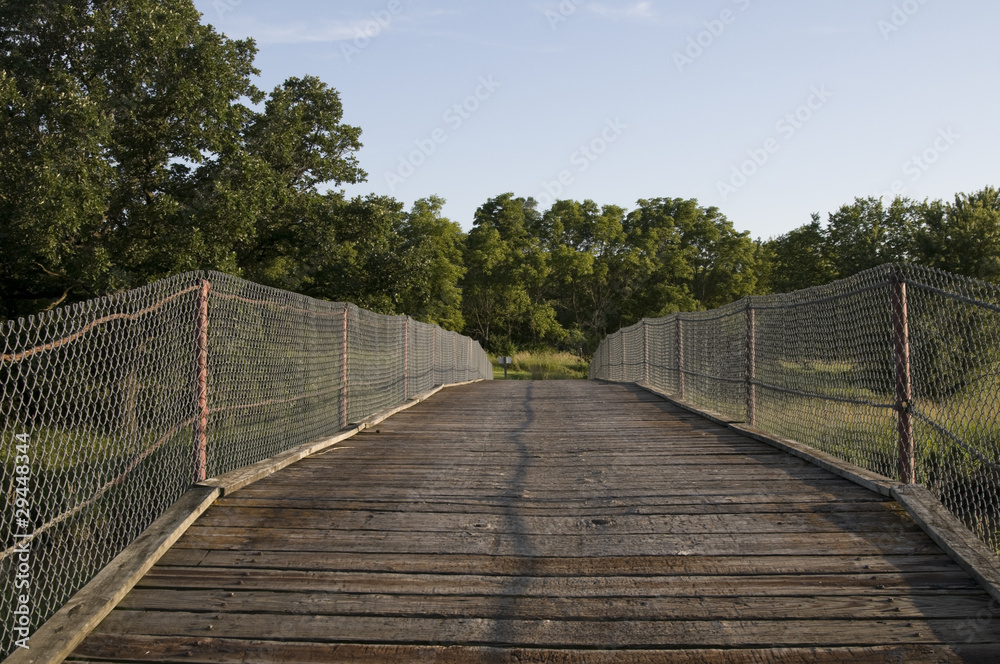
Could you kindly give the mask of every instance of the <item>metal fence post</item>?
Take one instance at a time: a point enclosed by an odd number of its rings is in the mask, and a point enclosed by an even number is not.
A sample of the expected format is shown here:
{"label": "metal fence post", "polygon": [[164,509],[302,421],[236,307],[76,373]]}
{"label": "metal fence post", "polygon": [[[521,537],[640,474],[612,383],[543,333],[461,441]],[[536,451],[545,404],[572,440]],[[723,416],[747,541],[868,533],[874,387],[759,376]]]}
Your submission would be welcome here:
{"label": "metal fence post", "polygon": [[197,365],[198,379],[197,390],[198,412],[195,424],[195,436],[194,473],[196,482],[205,481],[207,471],[207,432],[208,410],[208,300],[211,287],[211,283],[206,279],[202,279],[198,299],[198,313],[196,321],[197,339]]}
{"label": "metal fence post", "polygon": [[436,326],[432,328],[432,361],[431,365],[432,379],[432,386],[437,386],[437,328]]}
{"label": "metal fence post", "polygon": [[340,417],[340,422],[341,428],[346,428],[348,424],[348,321],[350,305],[345,303],[342,324],[341,374]]}
{"label": "metal fence post", "polygon": [[649,378],[650,374],[649,365],[649,344],[647,319],[642,319],[643,343],[643,380],[645,384],[649,384]]}
{"label": "metal fence post", "polygon": [[408,398],[409,362],[409,325],[410,319],[407,315],[404,320],[404,334],[403,345],[404,351],[403,384],[403,399],[405,402]]}
{"label": "metal fence post", "polygon": [[914,433],[911,415],[912,397],[912,385],[908,317],[907,284],[900,274],[894,273],[891,278],[892,290],[893,345],[896,409],[898,416],[899,471],[901,483],[914,484],[916,480],[914,450]]}
{"label": "metal fence post", "polygon": [[755,313],[752,302],[752,298],[748,297],[746,309],[746,368],[745,372],[746,392],[746,418],[748,426],[754,427],[756,423],[756,336]]}
{"label": "metal fence post", "polygon": [[676,351],[676,362],[678,374],[678,391],[680,399],[684,401],[685,395],[684,350],[684,337],[682,320],[679,316],[676,320],[676,332],[677,336]]}

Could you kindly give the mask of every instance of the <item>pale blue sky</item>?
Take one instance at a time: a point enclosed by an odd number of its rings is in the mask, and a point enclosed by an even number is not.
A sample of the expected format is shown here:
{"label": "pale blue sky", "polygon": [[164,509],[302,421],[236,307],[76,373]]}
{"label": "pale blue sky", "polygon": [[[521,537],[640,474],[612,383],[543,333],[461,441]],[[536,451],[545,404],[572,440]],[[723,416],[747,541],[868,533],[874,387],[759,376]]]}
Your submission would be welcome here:
{"label": "pale blue sky", "polygon": [[289,76],[316,75],[341,92],[346,122],[363,128],[360,162],[370,175],[366,184],[347,187],[348,194],[387,193],[408,204],[435,193],[447,199],[446,216],[470,229],[475,210],[489,198],[508,191],[549,202],[550,195],[632,208],[638,198],[680,197],[719,207],[739,228],[764,239],[808,222],[811,212],[828,213],[857,196],[879,195],[894,188],[913,198],[950,198],[954,193],[1000,185],[1000,103],[1000,3],[984,0],[721,0],[710,1],[514,0],[503,1],[361,0],[328,4],[312,0],[195,0],[206,21],[231,37],[254,36],[259,48],[260,87],[268,91]]}

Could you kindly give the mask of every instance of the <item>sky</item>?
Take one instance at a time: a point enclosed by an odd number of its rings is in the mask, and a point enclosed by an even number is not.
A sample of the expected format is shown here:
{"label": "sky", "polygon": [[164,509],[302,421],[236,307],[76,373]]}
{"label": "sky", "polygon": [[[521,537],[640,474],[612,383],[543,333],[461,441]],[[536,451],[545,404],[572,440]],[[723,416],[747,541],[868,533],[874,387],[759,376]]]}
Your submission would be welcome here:
{"label": "sky", "polygon": [[684,0],[663,1],[559,0],[354,0],[331,3],[312,0],[194,0],[205,21],[232,38],[253,37],[258,47],[259,88],[269,91],[291,76],[315,75],[340,92],[346,123],[363,128],[359,161],[368,174],[367,182],[343,187],[348,195],[387,194],[407,204],[435,194],[446,199],[445,215],[469,230],[478,206],[505,192],[537,198],[543,211],[556,199],[592,200],[633,209],[640,198],[697,198],[701,205],[718,207],[739,229],[766,240],[809,222],[811,213],[826,215],[861,196],[944,199],[1000,184],[1000,39],[1000,3],[990,0]]}

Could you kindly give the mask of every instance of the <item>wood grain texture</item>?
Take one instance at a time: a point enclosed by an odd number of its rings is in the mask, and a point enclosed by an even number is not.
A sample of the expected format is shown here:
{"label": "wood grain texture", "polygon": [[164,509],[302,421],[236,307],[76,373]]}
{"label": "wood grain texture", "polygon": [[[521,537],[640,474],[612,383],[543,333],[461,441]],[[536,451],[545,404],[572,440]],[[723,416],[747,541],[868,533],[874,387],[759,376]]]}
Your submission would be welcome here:
{"label": "wood grain texture", "polygon": [[673,405],[634,386],[582,382],[542,383],[497,381],[451,389],[218,501],[173,547],[71,657],[74,661],[301,662],[732,662],[991,662],[1000,659],[1000,609],[972,578],[939,548],[892,499]]}

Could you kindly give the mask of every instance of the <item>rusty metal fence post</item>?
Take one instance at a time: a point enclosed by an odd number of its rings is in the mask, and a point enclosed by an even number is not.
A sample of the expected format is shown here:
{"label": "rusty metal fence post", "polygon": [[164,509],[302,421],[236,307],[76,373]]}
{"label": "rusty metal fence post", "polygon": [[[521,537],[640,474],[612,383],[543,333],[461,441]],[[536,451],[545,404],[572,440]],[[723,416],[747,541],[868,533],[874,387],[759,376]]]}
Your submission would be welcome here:
{"label": "rusty metal fence post", "polygon": [[208,300],[212,284],[206,279],[202,279],[197,301],[198,305],[198,312],[196,320],[197,355],[197,413],[194,430],[194,472],[195,482],[205,481],[207,474],[207,436],[208,414]]}
{"label": "rusty metal fence post", "polygon": [[643,339],[643,379],[644,383],[649,384],[650,373],[649,360],[649,336],[647,320],[645,318],[640,322],[642,323]]}
{"label": "rusty metal fence post", "polygon": [[341,370],[340,421],[341,428],[346,428],[348,424],[348,322],[350,305],[345,303],[343,314],[342,329]]}
{"label": "rusty metal fence post", "polygon": [[895,407],[898,417],[898,436],[900,481],[906,484],[916,483],[914,449],[914,435],[912,419],[912,386],[907,291],[907,285],[904,278],[894,271],[891,278],[894,371],[895,385]]}
{"label": "rusty metal fence post", "polygon": [[403,348],[403,400],[406,401],[409,396],[408,384],[409,378],[409,326],[410,320],[409,316],[406,315],[404,325]]}
{"label": "rusty metal fence post", "polygon": [[676,362],[678,374],[678,394],[681,400],[684,400],[685,394],[684,342],[683,321],[679,316],[676,320],[676,333],[677,337],[676,348]]}
{"label": "rusty metal fence post", "polygon": [[756,336],[755,313],[751,297],[747,297],[746,304],[746,342],[745,355],[746,417],[747,426],[754,427],[756,423]]}

